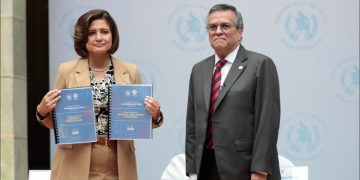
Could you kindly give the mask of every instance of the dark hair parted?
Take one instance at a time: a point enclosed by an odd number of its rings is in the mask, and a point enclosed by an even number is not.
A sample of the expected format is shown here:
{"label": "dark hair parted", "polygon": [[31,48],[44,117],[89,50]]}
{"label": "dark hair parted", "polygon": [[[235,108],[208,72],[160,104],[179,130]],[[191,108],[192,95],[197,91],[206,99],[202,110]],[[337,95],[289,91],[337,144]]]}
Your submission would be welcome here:
{"label": "dark hair parted", "polygon": [[239,29],[243,29],[244,25],[243,21],[242,16],[239,11],[237,11],[236,7],[232,6],[233,5],[223,4],[216,4],[218,5],[214,5],[209,11],[208,16],[214,12],[219,11],[225,11],[229,10],[233,12],[236,16],[235,22],[234,22],[237,28]]}
{"label": "dark hair parted", "polygon": [[88,30],[92,22],[95,20],[101,19],[106,20],[110,28],[112,35],[112,46],[109,51],[109,55],[115,53],[119,46],[119,35],[117,27],[115,21],[107,11],[98,9],[94,9],[96,10],[91,10],[82,15],[77,21],[75,25],[73,38],[74,42],[74,47],[77,54],[83,58],[87,58],[88,54],[86,47],[86,44],[88,40]]}

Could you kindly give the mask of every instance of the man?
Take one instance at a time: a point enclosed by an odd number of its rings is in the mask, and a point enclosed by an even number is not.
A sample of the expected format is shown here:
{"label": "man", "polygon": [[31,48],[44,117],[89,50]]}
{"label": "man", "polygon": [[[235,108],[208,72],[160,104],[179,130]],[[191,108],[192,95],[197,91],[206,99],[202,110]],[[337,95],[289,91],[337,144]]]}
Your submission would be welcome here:
{"label": "man", "polygon": [[194,65],[190,78],[186,130],[186,172],[191,179],[212,180],[280,180],[277,146],[276,148],[280,118],[280,103],[278,78],[276,68],[273,62],[270,58],[260,54],[246,50],[240,43],[242,39],[243,25],[241,14],[232,5],[220,4],[212,7],[208,13],[207,24],[207,29],[211,46],[215,50],[215,54]]}

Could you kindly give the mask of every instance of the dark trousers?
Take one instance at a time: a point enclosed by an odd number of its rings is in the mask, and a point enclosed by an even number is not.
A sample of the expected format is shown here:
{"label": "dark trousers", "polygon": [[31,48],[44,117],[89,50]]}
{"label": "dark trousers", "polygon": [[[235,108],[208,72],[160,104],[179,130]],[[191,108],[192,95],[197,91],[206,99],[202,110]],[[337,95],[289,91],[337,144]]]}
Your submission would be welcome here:
{"label": "dark trousers", "polygon": [[215,154],[213,149],[204,149],[202,158],[198,180],[221,180],[218,172],[215,158]]}

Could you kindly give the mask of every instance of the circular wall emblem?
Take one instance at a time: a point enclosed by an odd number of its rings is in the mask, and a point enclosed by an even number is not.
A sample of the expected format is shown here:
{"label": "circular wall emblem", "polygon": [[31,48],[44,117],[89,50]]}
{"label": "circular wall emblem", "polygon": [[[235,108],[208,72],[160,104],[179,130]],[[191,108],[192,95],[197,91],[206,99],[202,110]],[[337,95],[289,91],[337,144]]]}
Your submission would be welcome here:
{"label": "circular wall emblem", "polygon": [[171,44],[180,49],[186,51],[190,52],[194,52],[201,51],[209,47],[208,40],[208,36],[207,32],[205,28],[206,26],[206,22],[207,10],[205,7],[198,5],[186,5],[181,7],[180,7],[173,12],[170,17],[168,21],[168,26],[170,30],[170,34]]}
{"label": "circular wall emblem", "polygon": [[352,104],[359,104],[359,83],[360,85],[359,78],[360,75],[359,70],[359,59],[358,57],[356,58],[349,58],[342,61],[337,65],[333,73],[332,72],[332,77],[335,82],[337,85],[337,92],[336,96],[345,102]]}
{"label": "circular wall emblem", "polygon": [[156,89],[160,87],[158,87],[163,81],[164,83],[166,75],[165,77],[163,70],[158,66],[160,65],[153,63],[150,61],[130,61],[133,63],[139,68],[140,74],[142,81],[142,83],[147,84],[153,84],[154,91],[158,91]]}
{"label": "circular wall emblem", "polygon": [[60,38],[59,40],[64,41],[65,45],[68,49],[73,50],[74,48],[74,43],[72,38],[74,33],[74,27],[78,19],[82,14],[91,9],[94,9],[94,7],[82,6],[80,6],[70,9],[62,14],[60,15],[62,15],[59,19],[59,24],[56,25],[57,28],[58,29],[54,31],[60,32],[54,35]]}
{"label": "circular wall emblem", "polygon": [[292,160],[303,161],[307,161],[315,159],[323,153],[325,149],[324,146],[324,137],[326,137],[328,133],[327,129],[324,124],[322,120],[318,117],[312,114],[304,113],[300,113],[286,119],[281,125],[279,136],[279,142],[281,149],[279,149],[280,154]]}
{"label": "circular wall emblem", "polygon": [[281,10],[276,19],[276,24],[278,25],[280,36],[279,34],[280,40],[285,46],[295,49],[303,50],[310,49],[315,47],[321,43],[323,39],[322,35],[324,30],[324,23],[326,23],[326,19],[322,12],[320,8],[311,3],[303,2],[297,2],[286,6]]}

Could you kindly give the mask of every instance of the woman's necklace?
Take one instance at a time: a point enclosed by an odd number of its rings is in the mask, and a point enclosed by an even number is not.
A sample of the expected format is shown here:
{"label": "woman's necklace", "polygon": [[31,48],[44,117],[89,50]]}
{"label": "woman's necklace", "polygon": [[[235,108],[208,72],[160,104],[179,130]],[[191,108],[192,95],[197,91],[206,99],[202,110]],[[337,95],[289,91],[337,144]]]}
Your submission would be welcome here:
{"label": "woman's necklace", "polygon": [[97,69],[93,68],[89,63],[89,67],[90,67],[92,71],[98,72],[102,72],[109,69],[111,62],[108,63],[110,64],[106,65],[108,66],[102,69]]}

